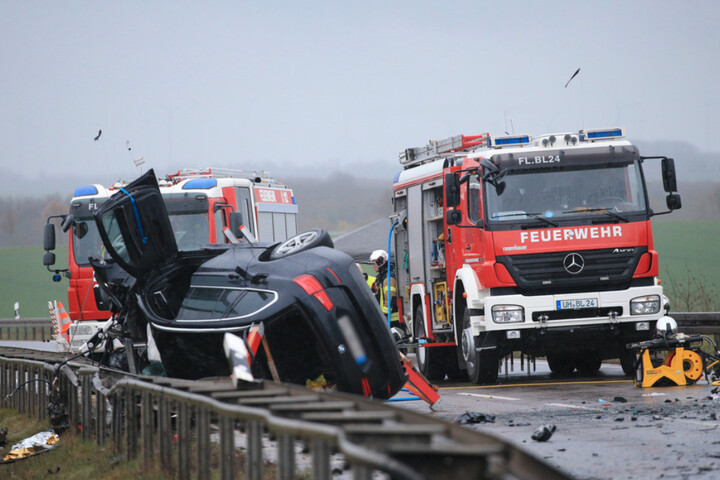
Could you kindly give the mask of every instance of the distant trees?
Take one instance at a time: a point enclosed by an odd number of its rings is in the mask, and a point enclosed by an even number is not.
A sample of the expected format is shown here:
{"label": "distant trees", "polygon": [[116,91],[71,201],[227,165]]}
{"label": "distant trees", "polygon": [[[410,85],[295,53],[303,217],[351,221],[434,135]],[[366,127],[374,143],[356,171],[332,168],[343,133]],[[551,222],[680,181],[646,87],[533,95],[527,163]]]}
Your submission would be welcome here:
{"label": "distant trees", "polygon": [[[37,245],[42,244],[42,227],[49,215],[67,213],[69,206],[69,197],[64,199],[57,194],[40,197],[0,197],[0,247],[7,247]],[[62,237],[58,239],[59,243],[63,241]]]}

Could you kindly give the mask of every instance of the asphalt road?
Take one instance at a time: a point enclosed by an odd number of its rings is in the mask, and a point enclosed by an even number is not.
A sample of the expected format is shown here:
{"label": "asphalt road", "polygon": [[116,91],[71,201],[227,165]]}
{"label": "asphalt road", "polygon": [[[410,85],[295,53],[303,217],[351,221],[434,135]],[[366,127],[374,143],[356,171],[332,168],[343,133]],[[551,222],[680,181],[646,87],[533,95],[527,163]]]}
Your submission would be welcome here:
{"label": "asphalt road", "polygon": [[[476,412],[485,415],[491,421],[467,426],[499,436],[578,479],[719,479],[720,473],[720,394],[710,392],[715,388],[702,381],[693,386],[652,388],[638,388],[622,371],[619,365],[604,364],[597,376],[591,378],[575,376],[561,378],[551,375],[544,362],[538,361],[536,371],[529,375],[525,373],[500,374],[500,384],[493,386],[477,386],[466,383],[438,382],[441,399],[432,411],[421,401],[397,402],[401,406],[452,421],[465,412]],[[541,425],[555,425],[555,430],[549,440],[540,443],[530,437]]]}

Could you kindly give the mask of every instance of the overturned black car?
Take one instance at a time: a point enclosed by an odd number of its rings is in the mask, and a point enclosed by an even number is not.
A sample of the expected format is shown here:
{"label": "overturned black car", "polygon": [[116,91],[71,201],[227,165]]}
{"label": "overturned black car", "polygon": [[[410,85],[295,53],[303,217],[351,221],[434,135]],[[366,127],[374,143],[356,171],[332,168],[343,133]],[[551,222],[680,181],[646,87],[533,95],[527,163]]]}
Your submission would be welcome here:
{"label": "overturned black car", "polygon": [[[98,229],[111,260],[93,262],[98,280],[102,284],[114,315],[125,331],[141,336],[150,331],[144,340],[156,344],[165,370],[169,376],[190,379],[229,375],[230,369],[223,348],[223,337],[228,331],[242,337],[253,325],[263,324],[267,349],[258,350],[252,363],[253,375],[269,379],[273,368],[282,381],[299,384],[322,376],[340,391],[382,398],[390,398],[405,384],[406,378],[396,346],[381,312],[358,269],[349,256],[332,248],[332,241],[326,232],[312,229],[278,244],[260,244],[243,240],[239,243],[212,245],[197,251],[179,251],[154,173],[150,170],[116,194],[94,214]],[[129,276],[117,275],[119,265]]]}

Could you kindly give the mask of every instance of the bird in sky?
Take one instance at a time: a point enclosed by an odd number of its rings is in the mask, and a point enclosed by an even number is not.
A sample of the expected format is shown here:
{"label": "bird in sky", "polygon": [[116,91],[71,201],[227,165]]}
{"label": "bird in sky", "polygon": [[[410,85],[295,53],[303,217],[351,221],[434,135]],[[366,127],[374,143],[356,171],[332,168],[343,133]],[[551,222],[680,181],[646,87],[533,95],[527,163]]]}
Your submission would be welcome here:
{"label": "bird in sky", "polygon": [[98,140],[102,134],[102,130],[100,129],[98,132],[97,136],[94,137],[94,141],[98,141]]}
{"label": "bird in sky", "polygon": [[578,68],[575,72],[570,78],[565,85],[565,87],[566,89],[568,85],[572,79],[576,77],[579,73],[580,72],[580,68]]}

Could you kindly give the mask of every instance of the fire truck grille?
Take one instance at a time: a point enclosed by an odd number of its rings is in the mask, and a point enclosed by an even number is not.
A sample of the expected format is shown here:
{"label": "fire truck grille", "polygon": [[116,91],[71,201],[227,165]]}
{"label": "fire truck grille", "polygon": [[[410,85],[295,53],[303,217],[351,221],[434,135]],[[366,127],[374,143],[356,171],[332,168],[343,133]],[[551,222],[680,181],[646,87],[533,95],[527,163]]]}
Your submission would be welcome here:
{"label": "fire truck grille", "polygon": [[642,255],[647,252],[647,247],[635,247],[633,248],[617,248],[568,252],[557,252],[537,254],[502,256],[497,257],[497,262],[505,266],[521,291],[527,294],[539,294],[547,292],[580,291],[586,289],[603,290],[607,288],[627,288],[632,280],[633,274]]}

